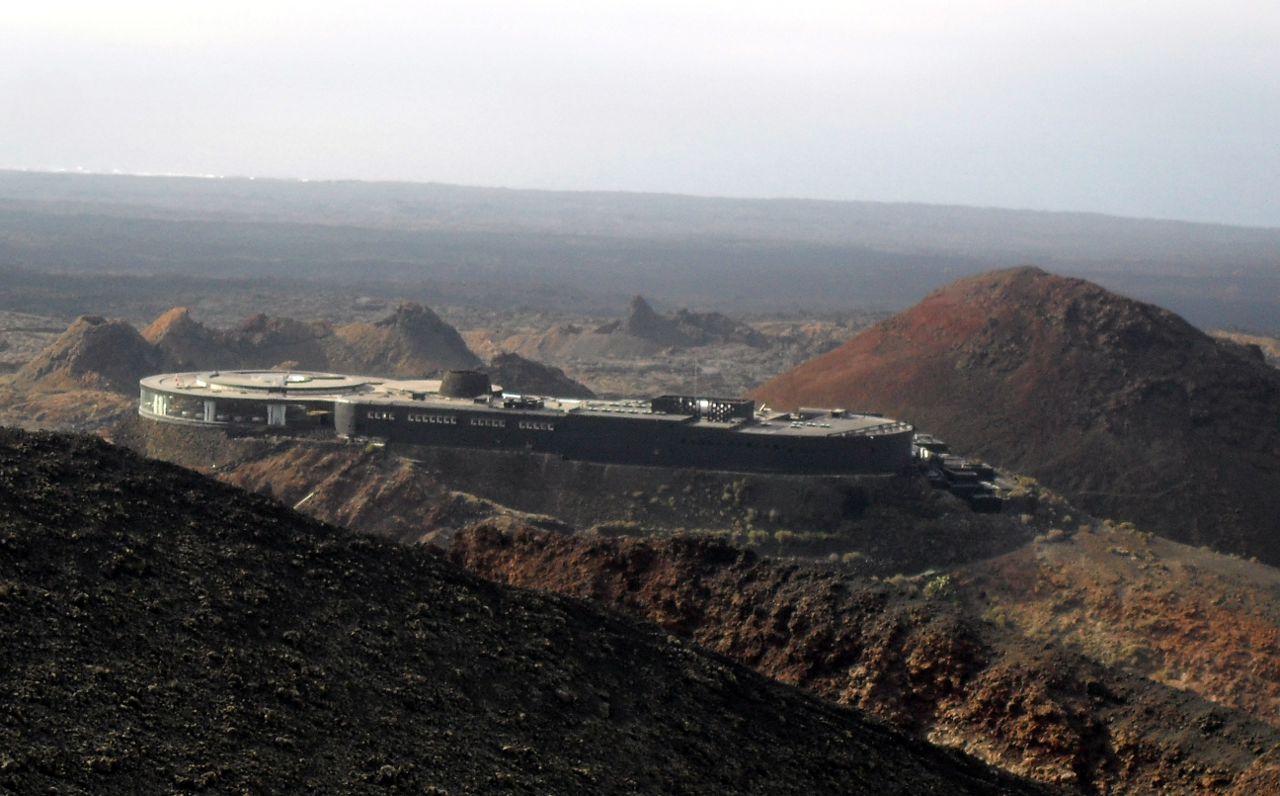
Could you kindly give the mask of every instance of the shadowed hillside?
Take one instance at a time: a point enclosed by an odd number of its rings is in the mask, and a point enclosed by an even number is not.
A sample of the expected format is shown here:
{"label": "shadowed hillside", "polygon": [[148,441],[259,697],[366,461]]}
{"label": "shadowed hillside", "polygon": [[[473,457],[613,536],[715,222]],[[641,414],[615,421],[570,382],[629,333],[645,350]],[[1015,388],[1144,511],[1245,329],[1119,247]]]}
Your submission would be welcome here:
{"label": "shadowed hillside", "polygon": [[647,627],[575,601],[510,589],[478,579],[421,547],[404,547],[319,524],[266,500],[90,439],[0,431],[0,637],[6,660],[0,671],[0,787],[16,792],[432,792],[871,794],[1031,793],[1031,787],[706,654]]}
{"label": "shadowed hillside", "polygon": [[1175,539],[1280,562],[1280,371],[1268,366],[1257,350],[1208,337],[1169,311],[1118,296],[1088,282],[1054,276],[1034,268],[1018,268],[965,279],[933,294],[914,307],[861,334],[843,346],[766,383],[754,396],[775,406],[830,405],[882,410],[941,436],[959,450],[980,454],[1011,470],[1036,476],[1096,514],[1127,520]]}

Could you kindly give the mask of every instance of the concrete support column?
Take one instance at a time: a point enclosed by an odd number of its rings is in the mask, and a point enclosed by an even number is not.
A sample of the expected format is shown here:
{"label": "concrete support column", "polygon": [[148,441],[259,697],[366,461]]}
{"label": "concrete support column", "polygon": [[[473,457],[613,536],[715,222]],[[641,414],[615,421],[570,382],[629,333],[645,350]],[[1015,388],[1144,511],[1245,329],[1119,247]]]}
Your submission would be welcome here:
{"label": "concrete support column", "polygon": [[286,426],[286,406],[282,404],[271,403],[267,405],[268,415],[268,426]]}

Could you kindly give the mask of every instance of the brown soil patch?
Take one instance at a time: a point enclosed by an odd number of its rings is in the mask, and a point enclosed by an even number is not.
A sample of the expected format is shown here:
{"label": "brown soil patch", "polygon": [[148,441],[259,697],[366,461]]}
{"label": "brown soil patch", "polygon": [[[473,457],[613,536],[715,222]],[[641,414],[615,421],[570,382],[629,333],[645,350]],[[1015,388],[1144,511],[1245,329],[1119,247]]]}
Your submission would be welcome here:
{"label": "brown soil patch", "polygon": [[956,581],[973,609],[1032,638],[1068,646],[1104,664],[1123,667],[1170,686],[1194,692],[1216,702],[1245,711],[1280,728],[1280,572],[1271,567],[1191,548],[1147,534],[1111,527],[1098,533],[1079,533],[1056,543],[1040,543],[967,569]]}

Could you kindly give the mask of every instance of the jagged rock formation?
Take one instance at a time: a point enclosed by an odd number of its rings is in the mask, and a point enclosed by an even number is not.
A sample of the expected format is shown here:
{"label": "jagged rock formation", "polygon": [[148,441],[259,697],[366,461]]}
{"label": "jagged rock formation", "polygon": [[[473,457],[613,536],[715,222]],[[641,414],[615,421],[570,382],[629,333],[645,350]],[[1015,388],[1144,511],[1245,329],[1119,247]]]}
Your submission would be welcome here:
{"label": "jagged rock formation", "polygon": [[6,663],[0,670],[0,788],[17,792],[164,792],[179,790],[345,793],[370,791],[431,792],[870,794],[1032,793],[1033,787],[687,646],[652,628],[572,600],[502,587],[466,573],[426,548],[395,545],[315,522],[274,503],[172,466],[146,461],[96,440],[0,431],[0,637]]}
{"label": "jagged rock formation", "polygon": [[562,369],[543,364],[512,353],[503,353],[494,357],[485,369],[489,374],[493,383],[504,387],[507,391],[535,395],[571,398],[592,398],[596,395],[586,386],[568,377]]}
{"label": "jagged rock formation", "polygon": [[625,333],[637,338],[649,341],[661,347],[684,347],[694,344],[693,337],[671,319],[659,316],[642,296],[636,295],[631,302],[628,316],[618,328]]}
{"label": "jagged rock formation", "polygon": [[457,331],[428,308],[408,302],[399,306],[392,315],[372,324],[353,324],[337,327],[336,335],[345,345],[346,351],[331,354],[332,370],[407,377],[423,377],[440,370],[474,368],[483,364],[467,346]]}
{"label": "jagged rock formation", "polygon": [[715,343],[739,343],[758,348],[767,346],[768,342],[765,336],[748,325],[717,312],[695,313],[683,308],[675,312],[674,321],[678,328],[683,330],[700,345]]}
{"label": "jagged rock formation", "polygon": [[696,313],[682,308],[672,317],[658,315],[642,296],[637,295],[632,300],[629,313],[621,328],[629,335],[669,347],[687,347],[711,344],[740,343],[760,348],[766,344],[765,337],[749,326],[719,313]]}
{"label": "jagged rock formation", "polygon": [[836,349],[766,383],[753,396],[779,408],[806,404],[882,410],[944,437],[956,448],[983,456],[1008,469],[1034,475],[1096,514],[1128,520],[1174,539],[1280,562],[1280,373],[1242,346],[1217,342],[1166,310],[1118,296],[1083,280],[1061,278],[1030,267],[987,274],[957,282]]}
{"label": "jagged rock formation", "polygon": [[15,383],[25,389],[66,390],[86,387],[113,392],[136,393],[138,381],[143,376],[162,371],[173,364],[165,354],[152,346],[127,322],[94,316],[81,316],[59,338],[16,374]]}
{"label": "jagged rock formation", "polygon": [[795,683],[834,700],[858,706],[930,740],[963,748],[1011,771],[1088,793],[1195,793],[1224,791],[1234,782],[1256,774],[1255,757],[1280,743],[1280,732],[1242,714],[1134,676],[1107,669],[1084,658],[977,620],[955,603],[955,584],[947,575],[900,581],[859,580],[832,569],[763,560],[708,537],[679,536],[667,539],[585,538],[528,529],[502,529],[481,525],[460,533],[450,550],[450,558],[472,570],[507,583],[595,600],[624,610],[783,681]]}

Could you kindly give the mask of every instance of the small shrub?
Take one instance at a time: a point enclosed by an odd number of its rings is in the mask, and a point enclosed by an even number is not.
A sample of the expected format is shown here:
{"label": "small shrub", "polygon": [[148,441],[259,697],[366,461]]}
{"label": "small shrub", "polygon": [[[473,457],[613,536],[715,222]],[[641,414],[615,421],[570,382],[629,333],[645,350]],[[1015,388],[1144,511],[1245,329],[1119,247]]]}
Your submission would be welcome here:
{"label": "small shrub", "polygon": [[928,581],[923,590],[923,595],[928,599],[952,599],[955,595],[955,589],[951,576],[943,574],[935,577]]}

